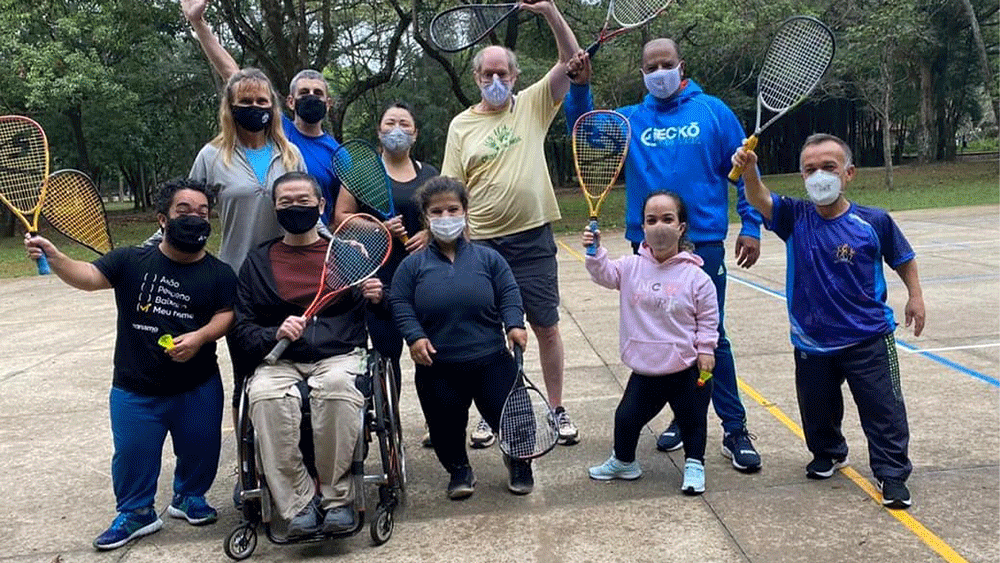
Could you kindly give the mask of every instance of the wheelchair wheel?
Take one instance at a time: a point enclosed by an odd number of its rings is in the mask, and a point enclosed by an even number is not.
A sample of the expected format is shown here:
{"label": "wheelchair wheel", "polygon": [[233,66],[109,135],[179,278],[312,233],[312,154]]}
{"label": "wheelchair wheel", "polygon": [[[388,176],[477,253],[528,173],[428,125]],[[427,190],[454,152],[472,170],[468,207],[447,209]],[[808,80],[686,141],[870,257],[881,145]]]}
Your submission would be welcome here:
{"label": "wheelchair wheel", "polygon": [[392,512],[386,506],[379,506],[370,524],[370,535],[374,545],[378,546],[387,542],[390,538],[393,531],[394,521]]}
{"label": "wheelchair wheel", "polygon": [[[245,491],[257,489],[259,485],[259,478],[257,468],[254,430],[249,412],[249,398],[248,391],[244,389],[238,420],[239,426],[239,433],[237,437],[237,458],[240,487],[241,491]],[[242,512],[245,520],[253,525],[261,521],[261,509],[259,501],[250,499],[242,501]]]}
{"label": "wheelchair wheel", "polygon": [[398,404],[399,392],[395,387],[395,378],[390,361],[384,358],[378,361],[374,387],[375,412],[379,429],[378,436],[383,467],[392,499],[383,499],[383,505],[387,501],[395,505],[406,505],[406,481],[405,452]]}
{"label": "wheelchair wheel", "polygon": [[235,528],[228,536],[224,542],[224,551],[227,556],[234,560],[243,560],[249,557],[254,551],[257,545],[257,535],[255,527],[251,524],[247,524]]}

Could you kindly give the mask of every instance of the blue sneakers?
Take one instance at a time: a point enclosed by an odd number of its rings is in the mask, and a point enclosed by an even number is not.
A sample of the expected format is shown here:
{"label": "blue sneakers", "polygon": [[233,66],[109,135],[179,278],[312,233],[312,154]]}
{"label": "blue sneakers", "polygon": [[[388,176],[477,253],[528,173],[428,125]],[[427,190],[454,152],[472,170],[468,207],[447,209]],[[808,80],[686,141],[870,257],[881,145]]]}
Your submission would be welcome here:
{"label": "blue sneakers", "polygon": [[589,468],[589,477],[596,480],[610,480],[615,479],[634,480],[639,478],[643,474],[637,461],[626,463],[619,460],[613,455],[601,465]]}
{"label": "blue sneakers", "polygon": [[734,468],[745,473],[750,473],[755,472],[761,469],[761,460],[760,456],[754,447],[751,440],[755,437],[744,427],[731,432],[726,432],[723,438],[721,451],[722,455],[730,459]]}
{"label": "blue sneakers", "polygon": [[151,508],[144,512],[120,512],[109,528],[96,538],[92,543],[96,550],[111,550],[122,546],[132,540],[155,532],[161,529],[163,522]]}
{"label": "blue sneakers", "polygon": [[175,493],[172,502],[167,511],[170,517],[186,519],[189,524],[197,526],[213,523],[217,520],[217,513],[215,509],[208,504],[203,496],[183,496]]}
{"label": "blue sneakers", "polygon": [[702,494],[705,490],[705,471],[703,463],[697,460],[688,458],[686,461],[685,466],[683,483],[681,489],[684,494],[693,496]]}

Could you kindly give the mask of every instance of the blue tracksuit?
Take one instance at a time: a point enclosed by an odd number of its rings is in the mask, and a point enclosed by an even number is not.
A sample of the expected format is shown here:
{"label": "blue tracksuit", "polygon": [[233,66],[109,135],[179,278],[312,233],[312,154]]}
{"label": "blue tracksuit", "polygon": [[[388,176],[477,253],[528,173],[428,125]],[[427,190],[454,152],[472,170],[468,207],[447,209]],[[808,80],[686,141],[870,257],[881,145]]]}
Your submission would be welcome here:
{"label": "blue tracksuit", "polygon": [[[688,237],[696,246],[695,252],[704,260],[703,270],[713,279],[719,303],[719,342],[715,351],[716,361],[712,401],[726,433],[745,426],[745,410],[738,394],[734,359],[724,326],[724,311],[726,284],[725,249],[721,246],[728,233],[728,174],[731,168],[731,156],[746,136],[737,118],[721,100],[704,93],[692,79],[686,79],[677,93],[665,101],[648,94],[641,103],[617,109],[631,122],[631,138],[625,171],[627,201],[626,212],[626,237],[635,246],[643,240],[642,209],[646,196],[652,191],[666,189],[681,195],[688,212]],[[594,108],[589,87],[573,85],[564,102],[568,124],[573,124],[579,116]],[[761,216],[745,201],[742,178],[737,185],[737,210],[742,220],[741,234],[759,239]]]}

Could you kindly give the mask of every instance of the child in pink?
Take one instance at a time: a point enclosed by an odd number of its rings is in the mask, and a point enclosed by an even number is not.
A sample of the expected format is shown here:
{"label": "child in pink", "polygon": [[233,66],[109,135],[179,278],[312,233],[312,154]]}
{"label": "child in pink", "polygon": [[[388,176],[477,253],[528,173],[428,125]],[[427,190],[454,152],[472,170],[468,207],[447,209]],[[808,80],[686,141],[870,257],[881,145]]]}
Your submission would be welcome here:
{"label": "child in pink", "polygon": [[[646,198],[643,210],[644,241],[637,254],[610,261],[604,248],[598,247],[596,256],[586,258],[586,268],[597,284],[620,291],[620,349],[622,361],[633,370],[615,415],[614,449],[608,461],[589,469],[590,477],[598,480],[635,479],[642,475],[635,453],[640,431],[668,402],[671,406],[682,436],[686,460],[682,491],[692,496],[705,491],[704,461],[707,427],[707,411],[711,395],[711,380],[700,379],[699,372],[711,372],[714,367],[714,349],[718,340],[718,307],[715,288],[710,278],[701,268],[702,260],[692,252],[684,235],[687,227],[687,213],[681,198],[672,192],[654,191]],[[584,247],[599,241],[599,232],[585,231],[582,238]]]}

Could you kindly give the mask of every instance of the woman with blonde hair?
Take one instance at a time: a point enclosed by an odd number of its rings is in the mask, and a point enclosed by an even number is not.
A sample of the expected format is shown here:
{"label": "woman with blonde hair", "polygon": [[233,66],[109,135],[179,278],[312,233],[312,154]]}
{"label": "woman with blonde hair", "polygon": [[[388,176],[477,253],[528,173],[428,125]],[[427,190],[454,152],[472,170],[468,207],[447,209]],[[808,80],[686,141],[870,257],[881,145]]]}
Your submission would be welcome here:
{"label": "woman with blonde hair", "polygon": [[191,178],[219,186],[218,209],[222,231],[222,238],[218,256],[237,272],[249,250],[282,234],[272,199],[271,186],[274,180],[289,171],[306,171],[301,152],[287,140],[282,128],[279,98],[266,75],[256,68],[245,68],[232,75],[227,82],[219,107],[219,134],[199,151],[189,174]]}

